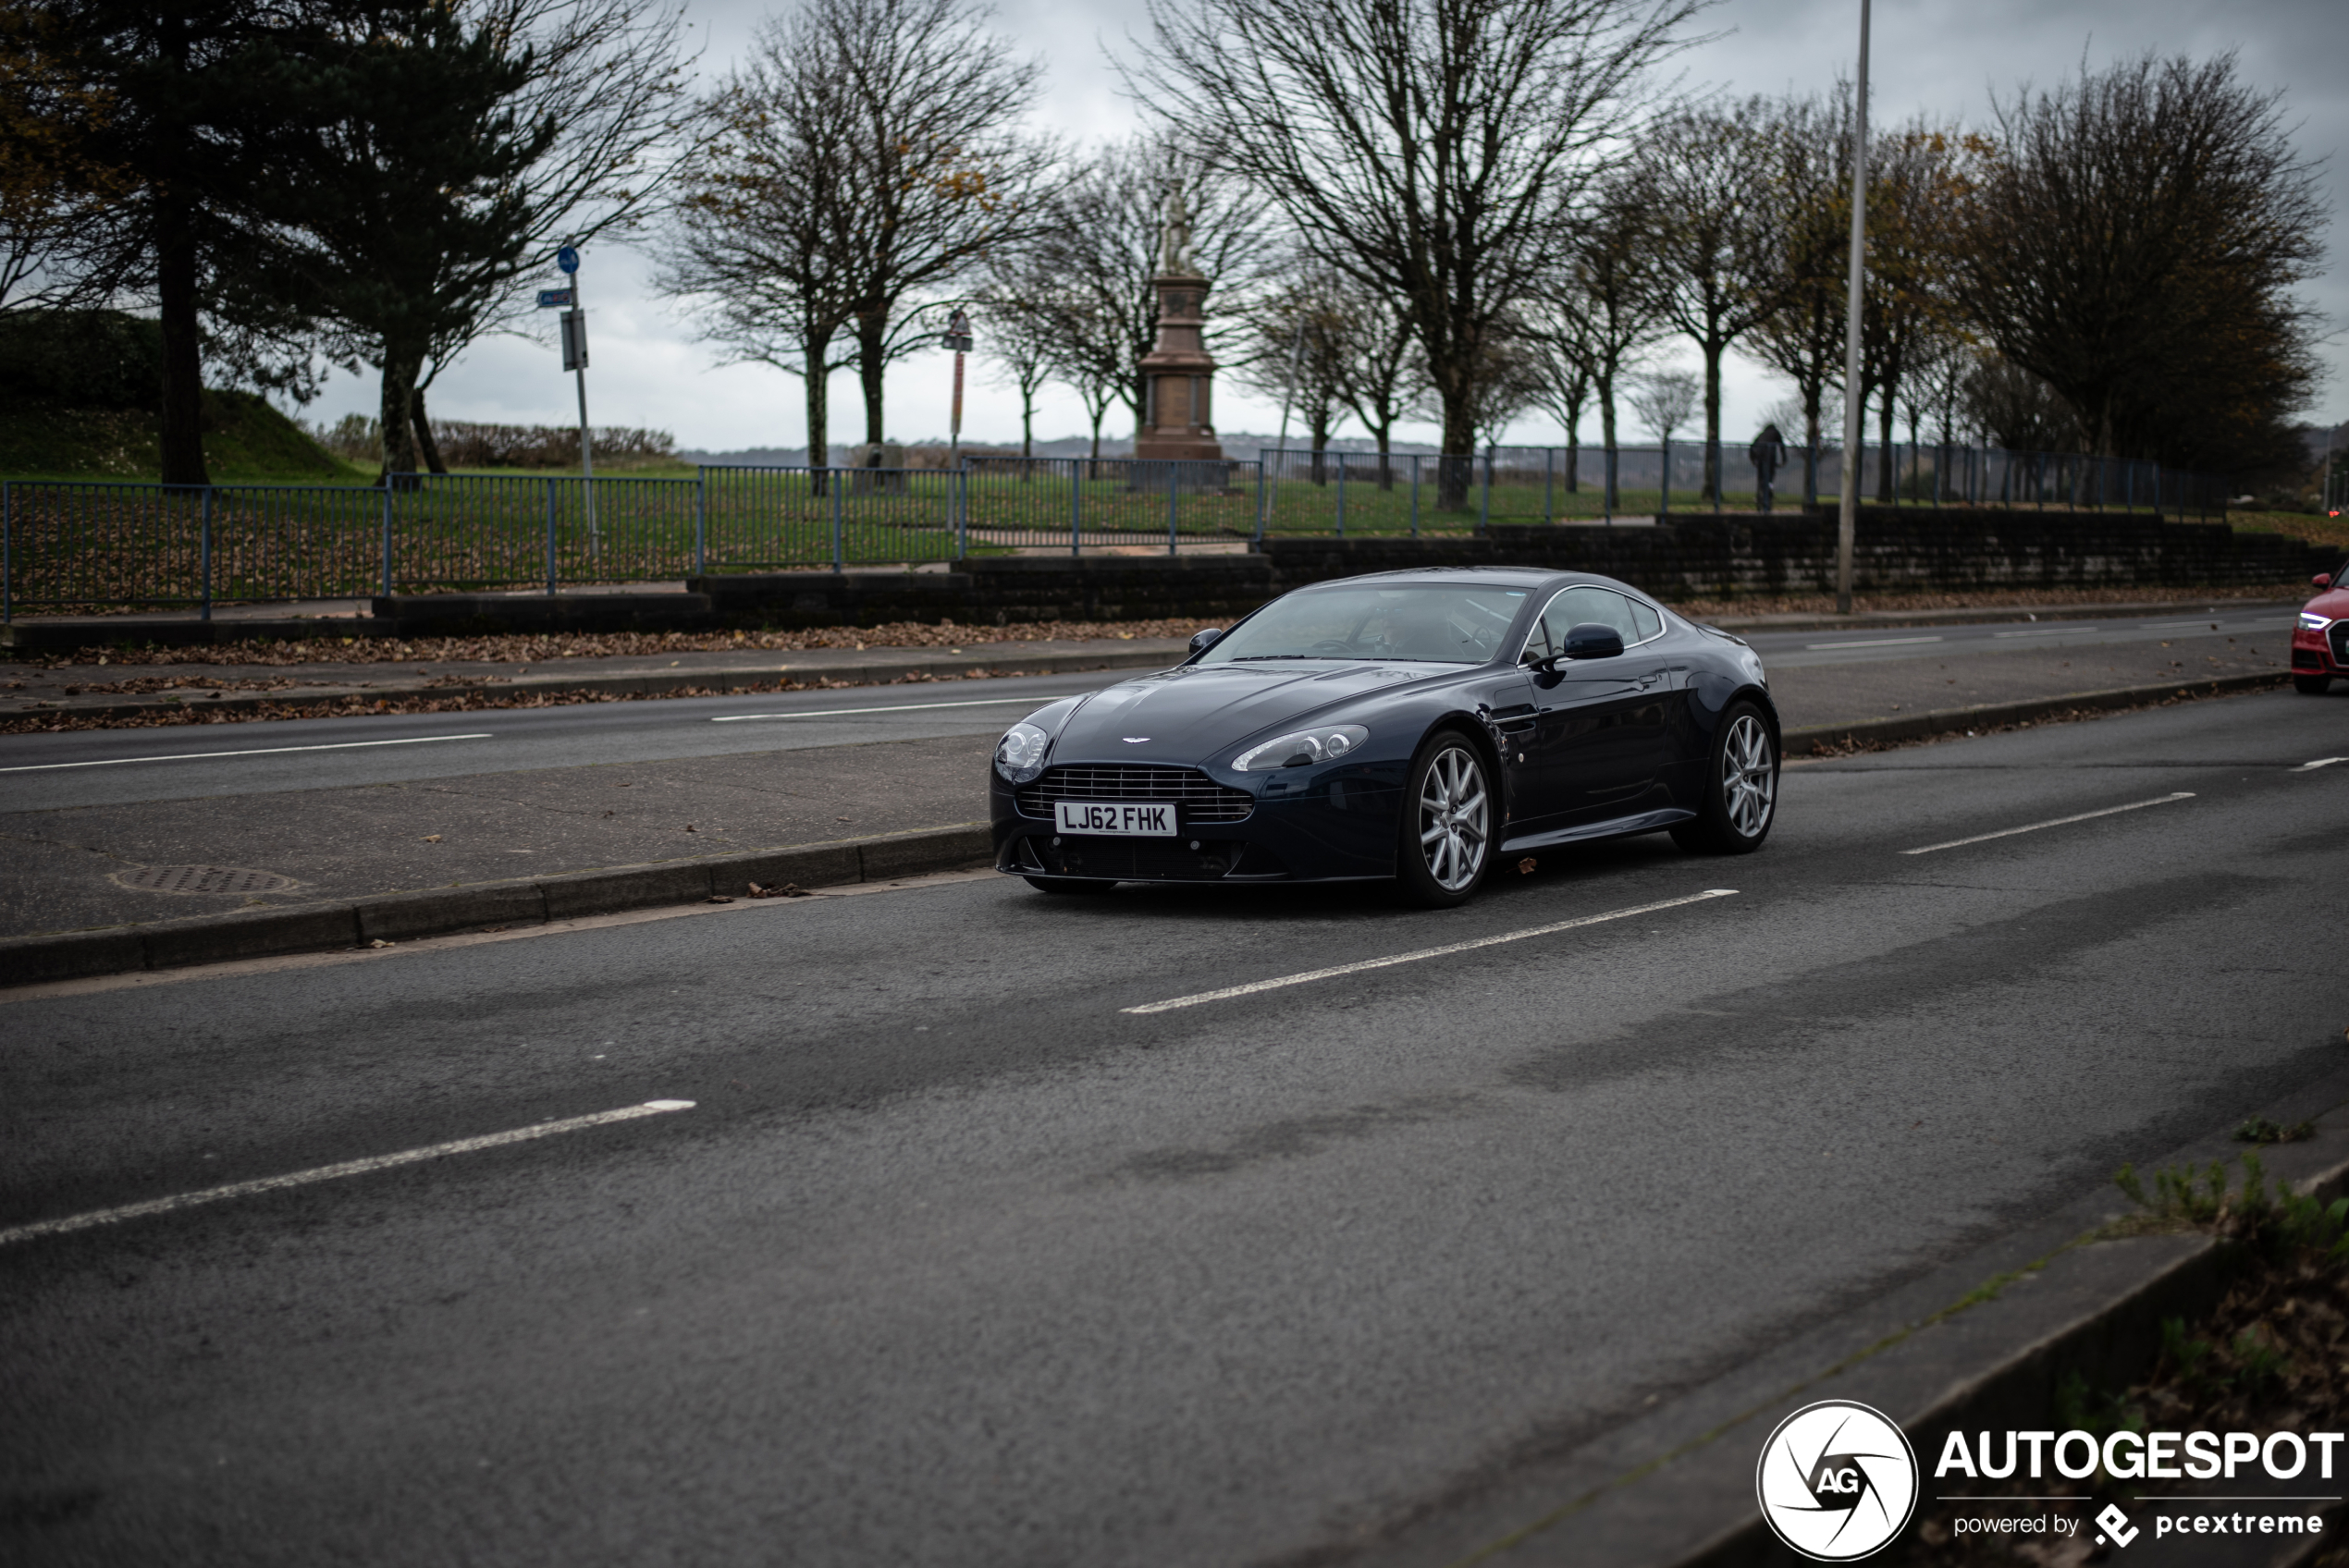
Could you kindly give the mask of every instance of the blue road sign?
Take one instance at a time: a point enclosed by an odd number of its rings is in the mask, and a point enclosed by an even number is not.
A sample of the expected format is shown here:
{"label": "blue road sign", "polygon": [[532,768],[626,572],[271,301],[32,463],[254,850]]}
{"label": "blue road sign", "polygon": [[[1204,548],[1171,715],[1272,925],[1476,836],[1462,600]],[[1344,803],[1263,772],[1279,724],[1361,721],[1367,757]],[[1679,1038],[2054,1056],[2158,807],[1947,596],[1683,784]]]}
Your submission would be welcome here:
{"label": "blue road sign", "polygon": [[576,273],[580,263],[579,252],[572,246],[565,245],[559,249],[557,256],[557,264],[561,271],[568,275]]}
{"label": "blue road sign", "polygon": [[569,308],[574,304],[574,290],[568,288],[538,290],[537,304],[539,308]]}

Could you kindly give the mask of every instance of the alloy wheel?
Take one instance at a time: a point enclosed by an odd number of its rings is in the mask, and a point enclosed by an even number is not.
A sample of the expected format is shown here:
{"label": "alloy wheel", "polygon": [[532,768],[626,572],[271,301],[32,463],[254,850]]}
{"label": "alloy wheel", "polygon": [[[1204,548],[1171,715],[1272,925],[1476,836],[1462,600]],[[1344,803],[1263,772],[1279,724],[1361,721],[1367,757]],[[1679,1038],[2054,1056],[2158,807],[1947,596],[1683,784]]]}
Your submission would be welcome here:
{"label": "alloy wheel", "polygon": [[1768,826],[1774,806],[1776,774],[1769,734],[1757,717],[1747,712],[1734,719],[1722,750],[1722,801],[1730,825],[1742,839],[1757,838]]}
{"label": "alloy wheel", "polygon": [[1472,884],[1482,868],[1489,843],[1489,796],[1479,763],[1465,748],[1454,744],[1438,753],[1426,770],[1419,802],[1420,844],[1430,876],[1447,892],[1457,892]]}

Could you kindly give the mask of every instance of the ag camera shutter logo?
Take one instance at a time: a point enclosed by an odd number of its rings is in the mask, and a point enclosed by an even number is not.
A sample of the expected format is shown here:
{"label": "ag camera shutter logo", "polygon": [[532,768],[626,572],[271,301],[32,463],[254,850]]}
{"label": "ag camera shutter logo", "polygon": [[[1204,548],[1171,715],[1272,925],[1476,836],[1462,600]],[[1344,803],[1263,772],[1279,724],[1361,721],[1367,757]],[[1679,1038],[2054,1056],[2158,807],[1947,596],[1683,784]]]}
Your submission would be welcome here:
{"label": "ag camera shutter logo", "polygon": [[1874,1408],[1850,1401],[1824,1401],[1804,1407],[1783,1419],[1764,1444],[1756,1474],[1757,1495],[1765,1520],[1780,1540],[1806,1558],[1822,1562],[1848,1562],[1869,1556],[1891,1541],[1905,1527],[1917,1501],[1919,1467],[1913,1450],[1898,1426]]}

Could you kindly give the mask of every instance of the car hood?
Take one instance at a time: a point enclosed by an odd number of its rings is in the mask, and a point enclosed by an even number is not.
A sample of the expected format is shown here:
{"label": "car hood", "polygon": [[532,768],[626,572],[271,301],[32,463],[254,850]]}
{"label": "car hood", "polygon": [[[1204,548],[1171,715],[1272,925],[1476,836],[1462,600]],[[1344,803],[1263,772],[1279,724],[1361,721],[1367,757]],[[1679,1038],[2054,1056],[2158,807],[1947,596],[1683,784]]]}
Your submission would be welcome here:
{"label": "car hood", "polygon": [[1051,758],[1053,763],[1136,761],[1195,764],[1215,760],[1213,754],[1258,733],[1354,697],[1463,673],[1470,667],[1312,661],[1309,663],[1189,665],[1113,685],[1086,696],[1061,724]]}
{"label": "car hood", "polygon": [[2349,589],[2335,588],[2318,594],[2304,606],[2306,612],[2323,615],[2331,619],[2349,619]]}

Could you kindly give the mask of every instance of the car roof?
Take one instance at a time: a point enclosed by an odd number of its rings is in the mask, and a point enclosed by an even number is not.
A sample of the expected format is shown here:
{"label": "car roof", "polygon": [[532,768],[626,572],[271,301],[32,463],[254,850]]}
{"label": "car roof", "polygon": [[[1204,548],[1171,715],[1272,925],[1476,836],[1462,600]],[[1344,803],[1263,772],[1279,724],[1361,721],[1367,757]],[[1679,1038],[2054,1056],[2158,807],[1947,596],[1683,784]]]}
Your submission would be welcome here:
{"label": "car roof", "polygon": [[1636,594],[1642,591],[1596,572],[1515,566],[1496,565],[1493,566],[1443,566],[1403,569],[1326,580],[1296,591],[1369,582],[1393,582],[1458,583],[1464,579],[1513,587],[1565,586],[1575,583],[1588,583]]}

